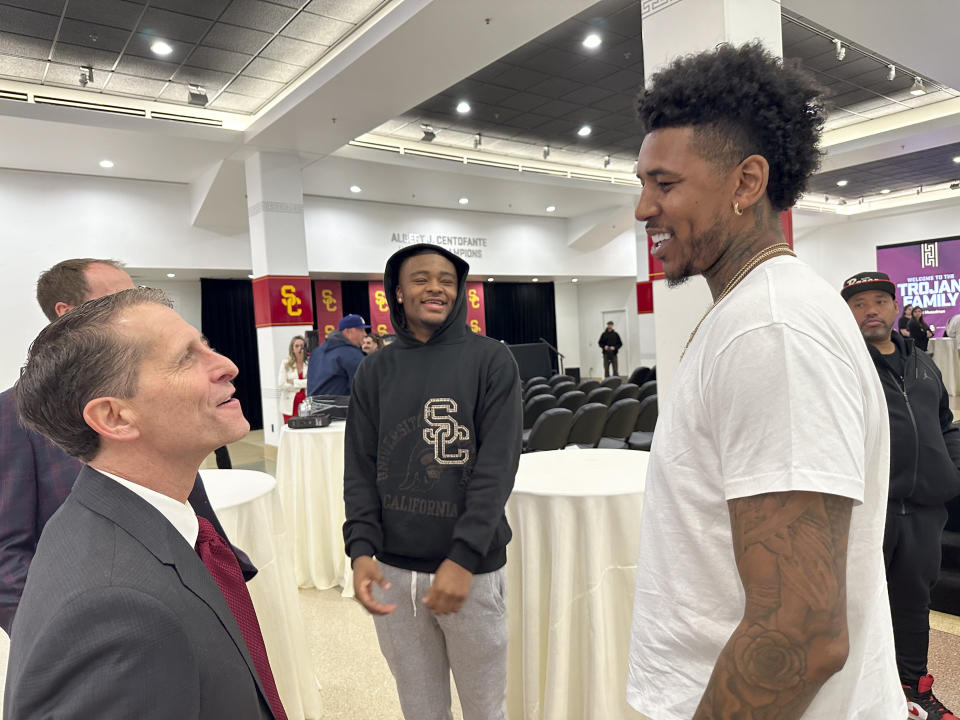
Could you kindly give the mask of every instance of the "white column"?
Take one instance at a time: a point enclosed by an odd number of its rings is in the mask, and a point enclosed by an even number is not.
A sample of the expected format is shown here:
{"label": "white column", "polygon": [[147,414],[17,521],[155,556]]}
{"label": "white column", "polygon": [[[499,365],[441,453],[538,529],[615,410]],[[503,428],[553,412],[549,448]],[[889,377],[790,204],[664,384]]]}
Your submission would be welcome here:
{"label": "white column", "polygon": [[[245,160],[245,167],[252,267],[255,281],[266,276],[308,277],[308,271],[304,226],[301,164],[298,155],[260,152]],[[278,405],[279,394],[277,380],[280,364],[286,356],[291,337],[312,329],[313,317],[304,315],[303,324],[258,327],[257,334],[265,445],[278,446],[282,417]]]}
{"label": "white column", "polygon": [[[680,56],[711,49],[722,43],[738,45],[758,39],[773,54],[782,58],[781,3],[777,0],[653,0],[642,3],[643,39],[645,77],[649,85],[651,76]],[[696,276],[680,287],[669,289],[663,279],[656,280],[653,287],[658,393],[661,409],[669,396],[670,385],[689,335],[713,300],[703,276]],[[638,242],[638,262],[646,267],[646,244]]]}

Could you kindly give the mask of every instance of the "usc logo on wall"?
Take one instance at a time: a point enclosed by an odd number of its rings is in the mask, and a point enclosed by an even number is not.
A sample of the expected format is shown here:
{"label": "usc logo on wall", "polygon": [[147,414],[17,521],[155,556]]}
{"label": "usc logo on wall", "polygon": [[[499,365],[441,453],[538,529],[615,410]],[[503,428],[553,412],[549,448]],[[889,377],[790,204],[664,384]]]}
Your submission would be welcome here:
{"label": "usc logo on wall", "polygon": [[336,312],[338,308],[337,300],[333,293],[332,289],[326,288],[321,291],[321,300],[327,312]]}
{"label": "usc logo on wall", "polygon": [[380,312],[389,312],[389,306],[385,294],[385,290],[375,290],[375,300],[377,307]]}
{"label": "usc logo on wall", "polygon": [[469,288],[467,296],[468,302],[471,307],[477,309],[481,306],[481,302],[477,288]]}
{"label": "usc logo on wall", "polygon": [[286,308],[287,314],[292,317],[298,317],[302,315],[302,300],[297,296],[295,287],[289,284],[285,284],[280,288],[281,298],[281,302]]}
{"label": "usc logo on wall", "polygon": [[255,321],[256,327],[311,324],[313,316],[311,285],[310,277],[286,276],[268,276],[257,277],[252,281]]}

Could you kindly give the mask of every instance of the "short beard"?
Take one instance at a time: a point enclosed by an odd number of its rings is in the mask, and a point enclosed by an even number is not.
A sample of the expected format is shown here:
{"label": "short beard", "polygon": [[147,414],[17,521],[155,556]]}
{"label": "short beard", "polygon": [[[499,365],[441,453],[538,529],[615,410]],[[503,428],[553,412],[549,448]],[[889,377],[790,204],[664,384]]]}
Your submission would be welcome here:
{"label": "short beard", "polygon": [[691,238],[691,253],[686,265],[674,276],[665,276],[668,288],[675,288],[684,284],[687,280],[695,275],[702,275],[703,271],[694,271],[694,261],[702,257],[711,247],[718,249],[731,244],[726,241],[728,234],[725,227],[718,216],[710,225],[710,229],[703,233]]}
{"label": "short beard", "polygon": [[883,328],[870,329],[865,331],[861,329],[861,333],[866,341],[869,343],[885,342],[891,339],[892,327],[888,326],[884,326]]}

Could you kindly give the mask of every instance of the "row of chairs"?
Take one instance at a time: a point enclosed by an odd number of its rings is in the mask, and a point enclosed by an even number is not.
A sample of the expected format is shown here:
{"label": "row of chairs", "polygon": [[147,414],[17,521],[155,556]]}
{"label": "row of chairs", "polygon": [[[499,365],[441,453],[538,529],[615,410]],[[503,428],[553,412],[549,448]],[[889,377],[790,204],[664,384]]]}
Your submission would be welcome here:
{"label": "row of chairs", "polygon": [[600,403],[606,406],[611,406],[623,399],[635,399],[641,401],[650,396],[656,394],[656,381],[649,381],[640,387],[631,383],[624,383],[613,389],[608,386],[598,386],[586,392],[578,389],[566,389],[562,387],[566,383],[560,383],[552,390],[537,390],[537,386],[530,388],[524,403],[524,429],[530,429],[539,416],[544,412],[555,407],[565,408],[574,412],[583,405],[593,403]]}
{"label": "row of chairs", "polygon": [[657,395],[652,393],[641,401],[634,398],[623,398],[608,406],[600,402],[582,404],[575,412],[565,407],[553,407],[542,412],[536,419],[529,430],[524,429],[524,452],[556,450],[573,445],[583,448],[604,448],[650,450],[658,413]]}

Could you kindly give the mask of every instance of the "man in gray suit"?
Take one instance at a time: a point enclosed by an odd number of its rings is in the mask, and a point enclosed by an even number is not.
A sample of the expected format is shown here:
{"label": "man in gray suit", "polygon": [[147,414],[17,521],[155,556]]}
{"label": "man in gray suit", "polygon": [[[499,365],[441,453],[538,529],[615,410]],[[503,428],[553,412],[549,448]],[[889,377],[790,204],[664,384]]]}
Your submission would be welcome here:
{"label": "man in gray suit", "polygon": [[160,290],[132,289],[87,302],[50,324],[35,341],[15,391],[21,421],[85,463],[67,500],[48,522],[40,538],[12,630],[4,710],[7,720],[28,720],[53,717],[223,720],[286,720],[252,606],[236,558],[208,521],[198,517],[187,502],[200,463],[213,449],[243,437],[250,428],[233,393],[236,365],[210,348],[198,331],[180,318]]}

